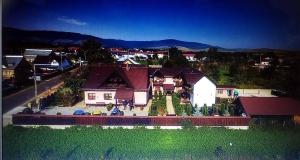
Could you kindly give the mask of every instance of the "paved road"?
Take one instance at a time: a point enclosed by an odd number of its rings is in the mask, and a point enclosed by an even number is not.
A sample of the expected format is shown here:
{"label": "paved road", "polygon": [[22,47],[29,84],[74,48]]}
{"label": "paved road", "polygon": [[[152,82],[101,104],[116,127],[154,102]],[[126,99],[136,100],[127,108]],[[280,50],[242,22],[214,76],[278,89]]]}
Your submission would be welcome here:
{"label": "paved road", "polygon": [[[2,112],[5,113],[10,110],[14,108],[23,104],[28,101],[34,97],[34,86],[27,88],[11,95],[2,98]],[[48,80],[46,80],[38,84],[37,88],[38,94],[44,92],[50,88],[62,82],[60,79],[61,76],[59,75],[55,77]]]}

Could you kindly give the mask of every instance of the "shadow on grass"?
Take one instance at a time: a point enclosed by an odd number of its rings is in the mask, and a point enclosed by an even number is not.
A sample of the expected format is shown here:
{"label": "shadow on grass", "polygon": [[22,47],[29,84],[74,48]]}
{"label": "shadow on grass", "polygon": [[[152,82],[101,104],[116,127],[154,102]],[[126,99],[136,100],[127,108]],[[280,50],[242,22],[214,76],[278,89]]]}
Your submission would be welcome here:
{"label": "shadow on grass", "polygon": [[107,149],[104,155],[104,159],[103,157],[104,160],[109,160],[109,157],[112,152],[114,147],[111,147]]}

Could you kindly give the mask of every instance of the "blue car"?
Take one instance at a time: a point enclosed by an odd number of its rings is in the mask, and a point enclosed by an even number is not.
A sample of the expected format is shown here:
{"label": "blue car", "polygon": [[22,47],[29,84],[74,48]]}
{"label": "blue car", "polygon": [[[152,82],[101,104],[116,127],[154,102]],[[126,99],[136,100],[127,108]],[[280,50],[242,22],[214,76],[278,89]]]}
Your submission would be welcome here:
{"label": "blue car", "polygon": [[72,114],[75,115],[85,115],[85,112],[83,110],[79,109],[80,110],[74,110],[76,111]]}
{"label": "blue car", "polygon": [[111,115],[119,115],[123,116],[124,114],[124,112],[119,110],[117,107],[114,107],[112,113],[111,111]]}

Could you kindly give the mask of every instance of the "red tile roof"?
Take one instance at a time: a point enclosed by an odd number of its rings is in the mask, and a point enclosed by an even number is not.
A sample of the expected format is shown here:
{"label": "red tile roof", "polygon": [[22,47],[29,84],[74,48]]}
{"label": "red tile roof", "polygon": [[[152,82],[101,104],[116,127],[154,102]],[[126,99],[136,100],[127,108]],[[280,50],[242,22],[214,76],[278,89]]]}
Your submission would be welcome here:
{"label": "red tile roof", "polygon": [[300,115],[300,101],[296,100],[292,98],[284,97],[240,97],[239,99],[246,113],[247,114],[251,116],[254,115]]}
{"label": "red tile roof", "polygon": [[165,77],[172,77],[172,78],[178,75],[183,75],[183,79],[185,79],[187,83],[193,85],[197,82],[202,78],[204,77],[204,74],[200,71],[196,69],[190,68],[178,68],[174,67],[176,68],[160,68],[155,70],[155,73],[152,69],[151,71],[152,75],[160,73],[161,74]]}
{"label": "red tile roof", "polygon": [[147,90],[149,82],[148,81],[148,68],[144,66],[138,65],[128,65],[128,68],[126,67],[127,65],[106,64],[100,64],[97,66],[93,66],[90,71],[86,82],[83,88],[84,90],[95,89],[116,89],[116,87],[108,87],[110,88],[105,87],[101,87],[101,86],[113,73],[117,73],[127,84],[135,90]]}
{"label": "red tile roof", "polygon": [[193,85],[197,83],[203,76],[204,78],[204,75],[199,73],[193,73],[195,74],[189,73],[185,74],[184,73],[184,77],[187,83]]}
{"label": "red tile roof", "polygon": [[134,95],[133,89],[127,88],[118,88],[116,91],[115,99],[131,100],[133,99],[133,95]]}

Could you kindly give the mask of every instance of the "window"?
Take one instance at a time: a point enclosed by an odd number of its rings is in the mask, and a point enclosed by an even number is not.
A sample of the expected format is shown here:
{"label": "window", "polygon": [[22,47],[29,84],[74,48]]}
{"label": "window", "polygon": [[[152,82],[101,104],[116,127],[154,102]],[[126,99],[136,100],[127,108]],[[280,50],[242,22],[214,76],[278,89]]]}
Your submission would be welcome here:
{"label": "window", "polygon": [[223,90],[222,89],[218,89],[217,92],[219,94],[223,94]]}
{"label": "window", "polygon": [[95,100],[95,93],[88,93],[88,100]]}
{"label": "window", "polygon": [[112,98],[112,94],[110,93],[104,93],[104,100],[111,100]]}

